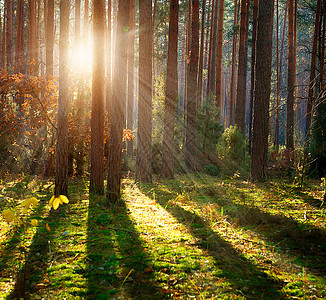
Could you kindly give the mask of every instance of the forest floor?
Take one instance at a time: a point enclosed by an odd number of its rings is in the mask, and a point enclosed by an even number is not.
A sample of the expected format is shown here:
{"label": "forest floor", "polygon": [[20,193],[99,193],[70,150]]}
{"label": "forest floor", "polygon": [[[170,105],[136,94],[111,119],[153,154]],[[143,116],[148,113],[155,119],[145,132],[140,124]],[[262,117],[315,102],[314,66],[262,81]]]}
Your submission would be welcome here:
{"label": "forest floor", "polygon": [[[106,208],[105,197],[89,197],[86,180],[70,180],[69,197],[71,203],[62,205],[56,210],[51,209],[49,202],[53,192],[54,183],[28,176],[14,177],[9,176],[0,182],[0,212],[11,207],[20,218],[9,224],[0,217],[0,296],[4,299],[16,298],[35,299],[261,299],[326,299],[326,205],[321,201],[323,193],[318,182],[309,181],[303,190],[298,189],[290,182],[283,179],[256,184],[237,178],[223,179],[202,174],[177,176],[174,180],[154,179],[152,184],[139,184],[131,178],[124,178],[122,185],[122,199],[117,206]],[[35,196],[39,201],[35,208],[23,211],[24,200]]]}

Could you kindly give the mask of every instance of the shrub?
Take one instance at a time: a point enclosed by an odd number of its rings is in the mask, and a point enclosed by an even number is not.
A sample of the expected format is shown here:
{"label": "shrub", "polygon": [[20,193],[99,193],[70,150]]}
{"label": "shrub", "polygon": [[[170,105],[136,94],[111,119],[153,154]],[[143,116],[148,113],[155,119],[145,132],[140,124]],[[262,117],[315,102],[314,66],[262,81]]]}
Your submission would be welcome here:
{"label": "shrub", "polygon": [[232,175],[236,172],[239,171],[241,175],[246,176],[249,174],[249,157],[247,149],[248,148],[246,140],[242,133],[238,130],[236,126],[231,126],[226,129],[222,135],[220,140],[217,146],[217,152],[221,161],[221,170],[224,174],[228,175]]}

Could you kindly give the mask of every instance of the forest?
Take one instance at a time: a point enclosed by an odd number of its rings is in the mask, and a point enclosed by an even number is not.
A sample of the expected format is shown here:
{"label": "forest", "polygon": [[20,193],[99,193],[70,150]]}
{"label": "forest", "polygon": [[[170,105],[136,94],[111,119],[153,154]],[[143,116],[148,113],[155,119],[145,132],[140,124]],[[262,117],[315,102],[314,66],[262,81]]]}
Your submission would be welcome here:
{"label": "forest", "polygon": [[326,79],[325,72],[326,0],[0,0],[0,299],[326,299],[326,135]]}

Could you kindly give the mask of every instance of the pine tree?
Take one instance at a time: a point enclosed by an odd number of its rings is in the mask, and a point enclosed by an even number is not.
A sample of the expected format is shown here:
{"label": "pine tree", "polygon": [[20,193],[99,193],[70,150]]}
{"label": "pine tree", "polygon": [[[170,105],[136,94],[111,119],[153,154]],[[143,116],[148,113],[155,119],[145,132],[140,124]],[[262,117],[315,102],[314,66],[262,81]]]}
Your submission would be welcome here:
{"label": "pine tree", "polygon": [[162,177],[169,178],[173,178],[174,154],[174,135],[175,113],[176,106],[178,95],[178,72],[177,68],[178,46],[178,19],[179,5],[178,0],[170,0],[169,32],[169,38],[167,60],[167,74],[166,79],[165,102],[164,126],[162,159]]}
{"label": "pine tree", "polygon": [[151,182],[152,178],[151,166],[152,160],[152,150],[151,152],[152,142],[152,41],[152,5],[151,0],[143,0],[139,2],[139,86],[138,109],[138,142],[136,168],[136,178],[144,182]]}
{"label": "pine tree", "polygon": [[90,192],[98,194],[104,194],[104,103],[105,81],[105,43],[102,42],[105,40],[105,0],[93,0],[93,68],[92,91],[92,104],[91,127],[91,158],[90,181]]}
{"label": "pine tree", "polygon": [[70,0],[60,0],[60,29],[59,52],[59,89],[58,110],[57,133],[56,167],[55,190],[55,194],[56,196],[68,194],[68,121],[69,105],[68,66],[69,55],[68,51],[69,43],[69,12]]}

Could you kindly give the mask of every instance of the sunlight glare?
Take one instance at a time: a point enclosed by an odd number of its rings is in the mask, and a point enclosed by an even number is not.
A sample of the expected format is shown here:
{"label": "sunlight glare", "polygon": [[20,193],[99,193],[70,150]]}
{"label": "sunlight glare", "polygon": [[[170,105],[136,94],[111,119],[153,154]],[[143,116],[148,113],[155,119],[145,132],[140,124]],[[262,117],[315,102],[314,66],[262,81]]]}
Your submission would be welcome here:
{"label": "sunlight glare", "polygon": [[74,71],[81,72],[90,72],[92,68],[92,47],[89,45],[85,46],[82,46],[78,47],[71,51],[70,55],[72,63],[72,67]]}

